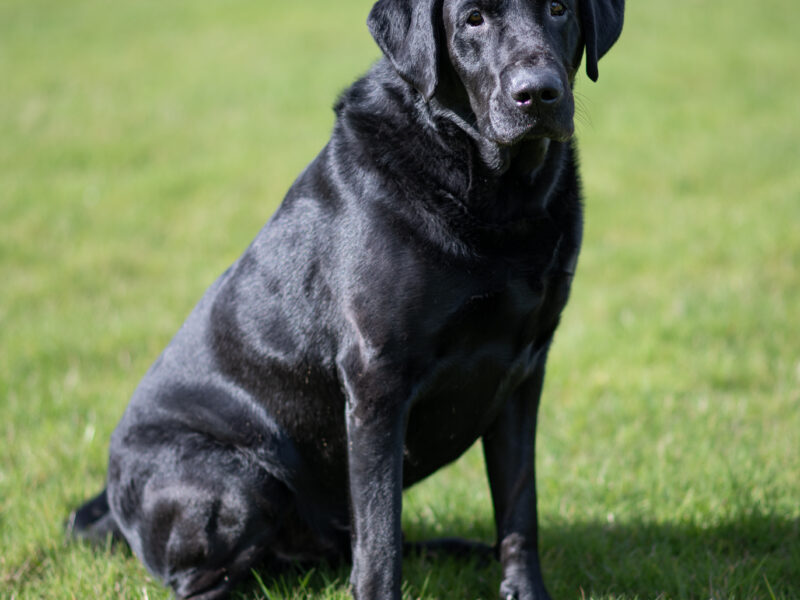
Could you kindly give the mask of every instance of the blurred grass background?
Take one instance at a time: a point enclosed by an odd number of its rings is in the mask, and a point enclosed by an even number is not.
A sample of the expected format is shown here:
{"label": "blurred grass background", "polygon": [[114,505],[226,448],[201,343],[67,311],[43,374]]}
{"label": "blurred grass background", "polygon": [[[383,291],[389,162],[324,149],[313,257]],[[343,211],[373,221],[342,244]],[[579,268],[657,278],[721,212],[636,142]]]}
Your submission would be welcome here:
{"label": "blurred grass background", "polygon": [[[799,598],[800,594],[800,77],[800,12],[793,0],[731,1],[719,6],[677,0],[667,3],[631,2],[622,40],[601,63],[598,85],[581,76],[579,134],[586,194],[586,238],[574,292],[552,351],[541,416],[538,453],[542,555],[546,581],[557,598]],[[212,280],[238,256],[278,204],[289,184],[329,138],[334,98],[379,55],[363,24],[371,2],[258,3],[235,0],[109,2],[104,0],[3,0],[0,8],[0,598],[169,598],[129,553],[64,543],[61,526],[70,509],[103,486],[108,438],[138,380]],[[476,450],[405,495],[404,527],[410,539],[455,534],[491,540],[494,530],[480,451]],[[499,568],[417,557],[405,562],[405,598],[496,598]],[[321,567],[244,586],[242,598],[346,598],[347,569]]]}

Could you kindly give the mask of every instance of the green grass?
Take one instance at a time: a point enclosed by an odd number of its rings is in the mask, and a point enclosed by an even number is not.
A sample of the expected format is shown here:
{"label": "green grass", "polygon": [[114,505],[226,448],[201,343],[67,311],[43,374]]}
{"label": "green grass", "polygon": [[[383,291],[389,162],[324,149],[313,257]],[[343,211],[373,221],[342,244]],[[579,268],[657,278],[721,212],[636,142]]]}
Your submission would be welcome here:
{"label": "green grass", "polygon": [[[601,63],[599,84],[581,78],[579,127],[587,210],[586,238],[574,292],[551,356],[541,418],[538,452],[542,554],[546,580],[555,598],[787,599],[800,597],[800,78],[797,71],[799,16],[794,0],[729,1],[722,7],[679,1],[631,2],[623,39]],[[334,97],[378,55],[363,25],[370,2],[253,3],[241,0],[105,1],[6,0],[0,4],[0,512],[0,598],[168,598],[127,551],[65,543],[61,528],[68,511],[103,484],[108,438],[138,380],[208,285],[243,249],[277,205],[289,184],[329,137]],[[492,540],[493,526],[481,455],[476,448],[455,465],[406,494],[403,526],[410,538],[461,535]],[[494,598],[499,584],[499,568],[417,557],[404,563],[405,598]],[[312,572],[266,573],[241,591],[241,598],[345,598],[347,570],[320,566]]]}

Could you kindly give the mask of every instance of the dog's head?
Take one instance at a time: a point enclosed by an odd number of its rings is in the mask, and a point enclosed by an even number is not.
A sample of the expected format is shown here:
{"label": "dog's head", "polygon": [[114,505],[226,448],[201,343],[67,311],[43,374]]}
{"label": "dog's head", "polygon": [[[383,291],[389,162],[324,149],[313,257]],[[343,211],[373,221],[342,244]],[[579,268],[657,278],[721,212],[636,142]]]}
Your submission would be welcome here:
{"label": "dog's head", "polygon": [[463,99],[481,136],[502,146],[510,146],[525,139],[538,138],[565,140],[572,136],[574,109],[572,86],[585,49],[587,74],[593,81],[598,78],[597,62],[617,40],[623,25],[624,0],[378,0],[370,13],[368,25],[373,37],[401,76],[429,100],[434,96],[446,98],[449,103]]}

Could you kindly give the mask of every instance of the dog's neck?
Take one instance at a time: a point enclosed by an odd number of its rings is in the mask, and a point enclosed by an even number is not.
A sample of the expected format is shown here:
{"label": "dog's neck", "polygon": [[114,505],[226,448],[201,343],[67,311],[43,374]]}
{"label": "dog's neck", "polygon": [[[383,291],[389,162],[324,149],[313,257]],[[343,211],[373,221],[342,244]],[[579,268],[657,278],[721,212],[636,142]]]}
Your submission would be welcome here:
{"label": "dog's neck", "polygon": [[[374,150],[370,158],[381,163],[383,169],[394,174],[395,182],[419,201],[429,197],[435,205],[447,198],[473,218],[476,223],[499,224],[535,216],[545,210],[560,177],[561,165],[570,144],[542,138],[526,140],[511,146],[502,146],[482,136],[469,109],[459,109],[464,103],[439,94],[428,100],[400,77],[387,61],[379,61],[372,69],[377,76],[360,80],[344,93],[336,107],[337,115],[349,122],[351,132],[370,139],[368,146]],[[387,105],[395,105],[396,109],[387,112]]]}

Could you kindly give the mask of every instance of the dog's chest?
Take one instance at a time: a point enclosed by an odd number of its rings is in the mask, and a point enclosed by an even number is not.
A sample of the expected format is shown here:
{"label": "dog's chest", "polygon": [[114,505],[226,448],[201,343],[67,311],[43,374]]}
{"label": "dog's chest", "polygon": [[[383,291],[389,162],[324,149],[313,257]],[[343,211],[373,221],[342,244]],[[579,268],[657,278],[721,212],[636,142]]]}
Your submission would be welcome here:
{"label": "dog's chest", "polygon": [[461,305],[432,332],[427,368],[415,384],[406,439],[404,479],[406,484],[411,484],[458,457],[491,425],[502,406],[532,374],[544,354],[567,297],[570,277],[563,275],[511,279],[502,288],[466,297]]}

